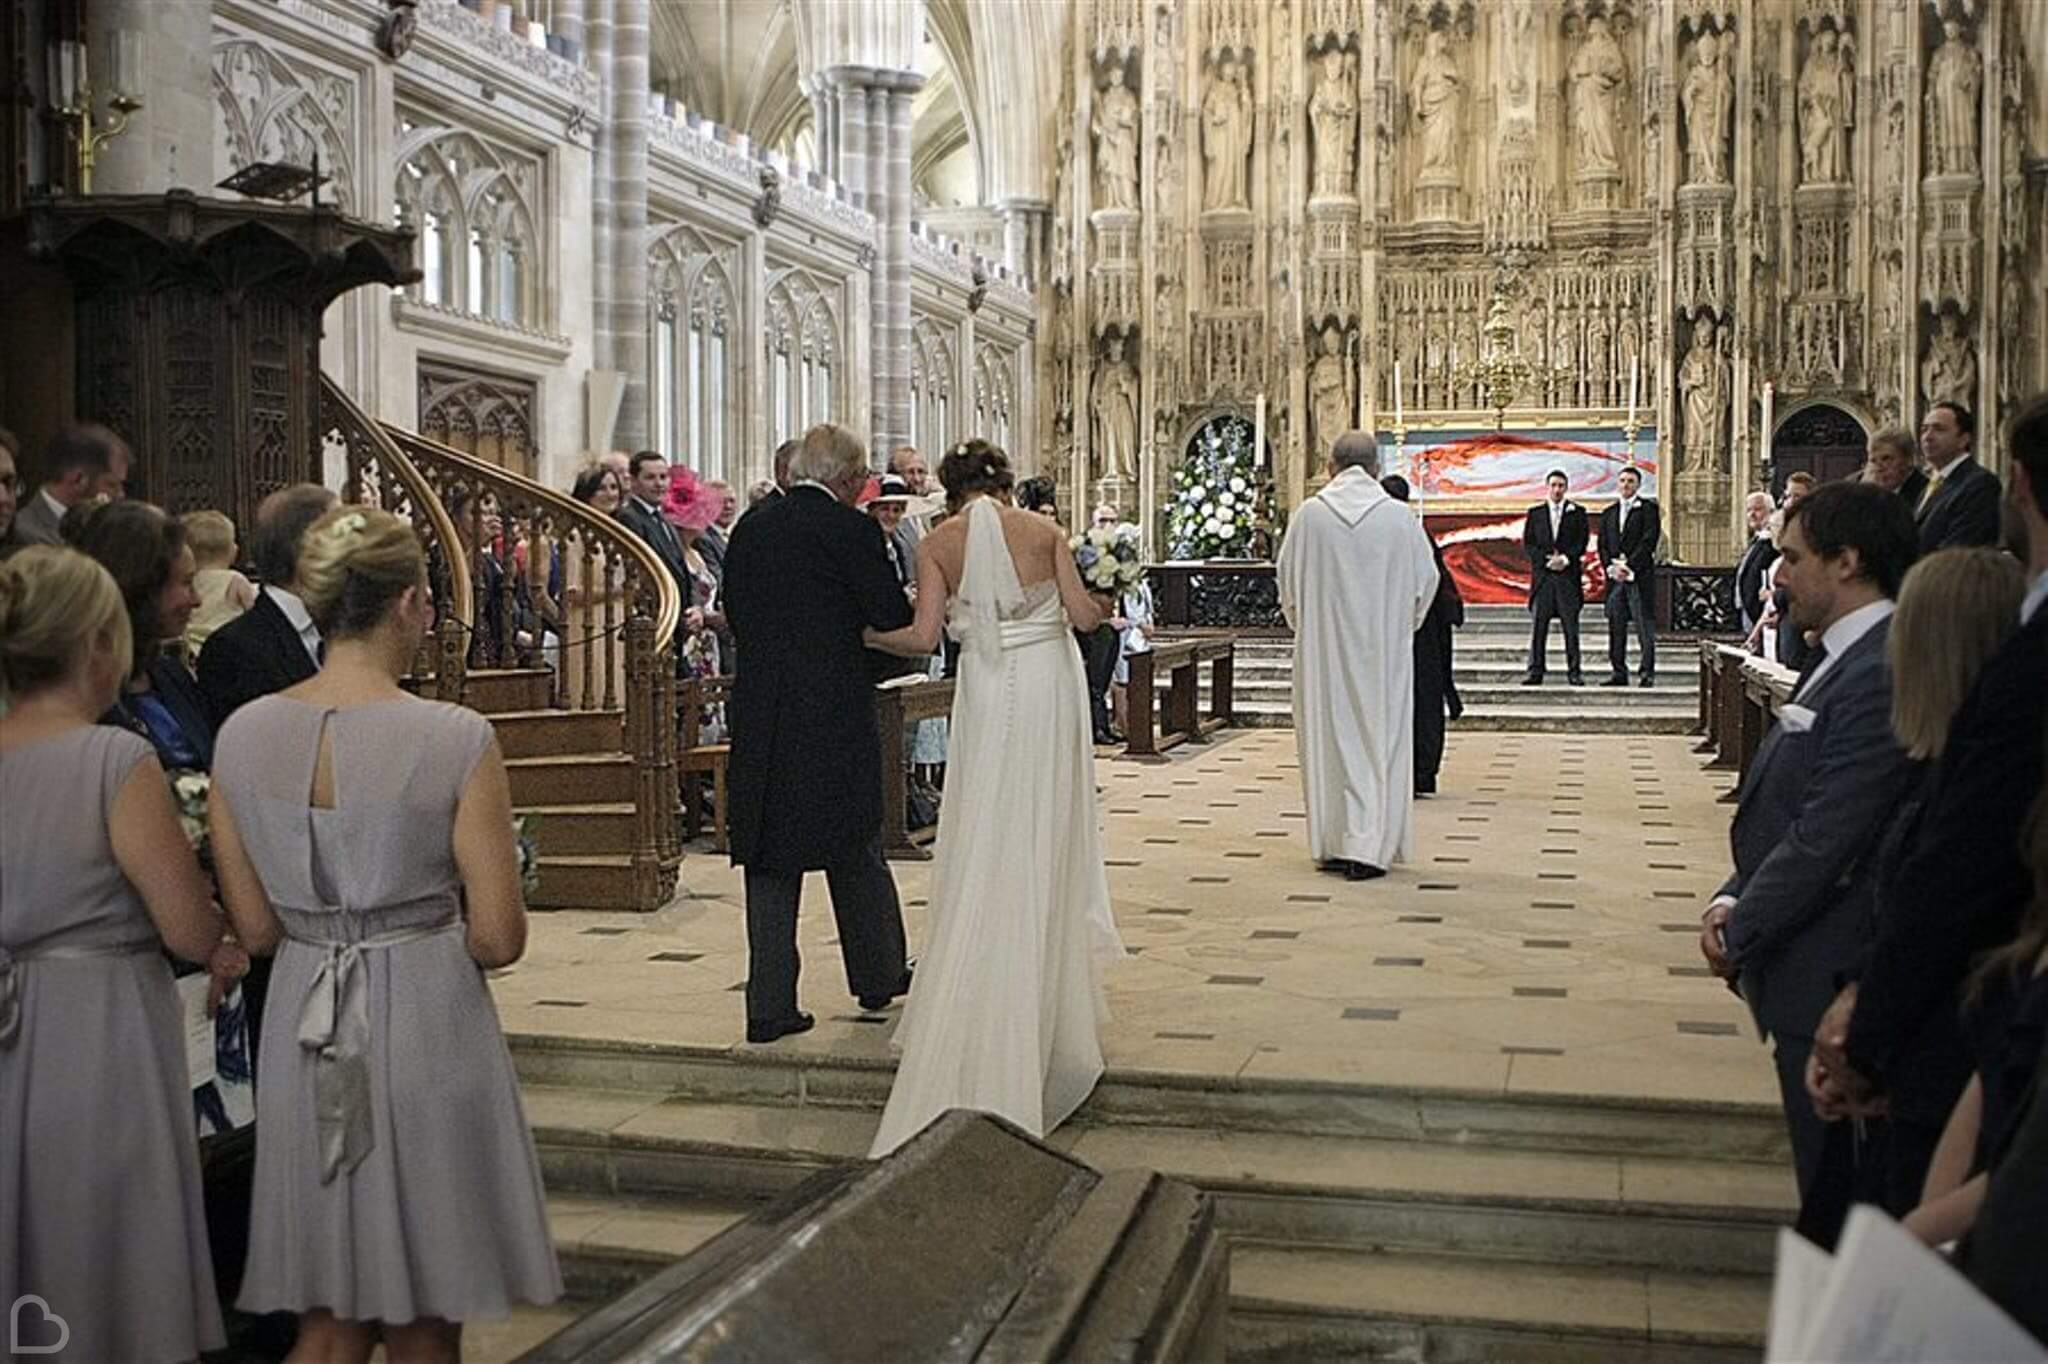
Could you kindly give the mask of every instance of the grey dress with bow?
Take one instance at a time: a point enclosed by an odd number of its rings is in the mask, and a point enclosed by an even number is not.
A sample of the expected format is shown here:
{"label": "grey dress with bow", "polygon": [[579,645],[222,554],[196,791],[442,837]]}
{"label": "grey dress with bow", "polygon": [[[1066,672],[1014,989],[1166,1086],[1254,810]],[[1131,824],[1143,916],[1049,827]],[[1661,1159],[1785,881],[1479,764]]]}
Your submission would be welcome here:
{"label": "grey dress with bow", "polygon": [[[561,1295],[561,1282],[548,1232],[540,1173],[508,1052],[482,972],[467,951],[452,840],[457,801],[492,738],[488,721],[464,708],[409,699],[338,709],[273,695],[239,709],[217,739],[214,776],[286,937],[279,947],[262,1037],[257,1090],[259,1132],[249,1259],[239,1305],[250,1311],[327,1309],[343,1319],[403,1323],[422,1317],[462,1320],[505,1314],[515,1302],[546,1304]],[[331,745],[332,807],[312,808],[310,794],[323,725]]]}
{"label": "grey dress with bow", "polygon": [[153,754],[149,742],[123,729],[94,725],[57,734],[0,754],[0,1113],[0,1305],[12,1306],[24,1357],[105,1363],[183,1360],[224,1344],[207,1239],[180,1002],[155,926],[113,856],[107,823],[118,791]]}

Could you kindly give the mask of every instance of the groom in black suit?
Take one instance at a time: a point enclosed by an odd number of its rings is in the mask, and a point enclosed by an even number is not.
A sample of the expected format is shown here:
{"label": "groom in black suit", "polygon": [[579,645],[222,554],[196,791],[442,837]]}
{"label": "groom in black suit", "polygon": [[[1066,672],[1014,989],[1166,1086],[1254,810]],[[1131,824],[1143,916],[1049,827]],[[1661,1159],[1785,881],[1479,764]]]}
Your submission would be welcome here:
{"label": "groom in black suit", "polygon": [[1640,686],[1651,688],[1655,677],[1654,554],[1661,537],[1661,516],[1656,500],[1639,496],[1641,475],[1631,466],[1618,474],[1619,499],[1601,513],[1598,534],[1599,555],[1608,577],[1605,607],[1609,636],[1610,675],[1605,686],[1627,686],[1626,636],[1631,622],[1638,637]]}
{"label": "groom in black suit", "polygon": [[1546,476],[1547,500],[1531,508],[1525,521],[1524,546],[1533,571],[1529,604],[1534,618],[1531,649],[1523,686],[1541,685],[1545,672],[1550,619],[1562,618],[1570,686],[1584,685],[1581,663],[1579,621],[1582,605],[1581,562],[1589,540],[1589,523],[1584,509],[1565,499],[1570,480],[1562,470],[1553,470]]}
{"label": "groom in black suit", "polygon": [[804,872],[826,872],[850,989],[865,1009],[880,1009],[910,988],[898,894],[880,848],[883,774],[875,714],[876,657],[862,644],[862,629],[898,630],[911,622],[912,609],[892,569],[876,522],[852,507],[867,478],[865,450],[851,432],[822,424],[809,430],[794,461],[794,483],[785,497],[758,505],[736,527],[727,552],[724,591],[728,622],[740,646],[730,704],[729,826],[732,860],[745,868],[749,969],[746,991],[749,1042],[768,1042],[810,1029],[814,1019],[797,1009],[797,914]]}

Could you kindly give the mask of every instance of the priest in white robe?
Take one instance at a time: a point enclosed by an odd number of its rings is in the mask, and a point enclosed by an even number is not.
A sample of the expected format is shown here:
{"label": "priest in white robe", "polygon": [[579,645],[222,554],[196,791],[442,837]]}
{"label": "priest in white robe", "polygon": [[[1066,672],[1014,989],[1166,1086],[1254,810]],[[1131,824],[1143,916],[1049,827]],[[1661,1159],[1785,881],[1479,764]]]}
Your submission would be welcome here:
{"label": "priest in white robe", "polygon": [[1331,452],[1327,486],[1296,511],[1289,522],[1277,565],[1281,606],[1294,632],[1293,711],[1311,851],[1320,866],[1359,881],[1379,876],[1410,851],[1413,806],[1412,719],[1414,688],[1412,640],[1436,593],[1439,575],[1426,533],[1407,506],[1391,498],[1379,484],[1380,456],[1374,436],[1354,430],[1338,438]]}

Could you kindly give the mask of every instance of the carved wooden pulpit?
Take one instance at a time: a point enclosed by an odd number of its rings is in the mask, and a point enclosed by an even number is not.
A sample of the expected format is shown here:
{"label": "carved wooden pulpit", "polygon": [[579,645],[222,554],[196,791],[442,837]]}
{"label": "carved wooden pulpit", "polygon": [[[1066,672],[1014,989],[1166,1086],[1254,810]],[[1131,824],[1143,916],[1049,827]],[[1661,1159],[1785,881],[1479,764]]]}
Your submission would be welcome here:
{"label": "carved wooden pulpit", "polygon": [[33,470],[45,432],[73,417],[106,425],[126,440],[134,453],[128,492],[177,512],[210,507],[228,512],[247,533],[258,501],[280,486],[321,476],[319,352],[323,311],[338,295],[365,284],[397,286],[414,281],[413,234],[348,218],[333,208],[206,198],[177,189],[161,196],[96,196],[38,201],[0,231],[0,268],[16,275],[7,297],[16,318],[35,321],[10,328],[10,349],[35,347],[8,363],[7,408],[26,438],[25,461]]}

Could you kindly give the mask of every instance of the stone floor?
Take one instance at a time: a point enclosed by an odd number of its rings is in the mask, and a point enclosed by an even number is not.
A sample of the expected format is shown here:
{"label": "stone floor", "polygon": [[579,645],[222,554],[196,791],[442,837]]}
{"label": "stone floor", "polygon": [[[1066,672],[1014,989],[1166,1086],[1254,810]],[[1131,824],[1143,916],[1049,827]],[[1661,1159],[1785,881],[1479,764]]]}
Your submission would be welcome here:
{"label": "stone floor", "polygon": [[[1703,971],[1696,948],[1697,914],[1725,869],[1728,809],[1715,805],[1728,780],[1701,771],[1687,739],[1644,735],[1484,734],[1454,735],[1439,797],[1418,802],[1415,857],[1381,882],[1353,883],[1317,871],[1308,859],[1291,731],[1235,731],[1155,765],[1105,758],[1098,767],[1115,913],[1134,956],[1106,979],[1113,1019],[1103,1040],[1110,1070],[1602,1096],[1776,1101],[1770,1066],[1742,1004]],[[507,1031],[704,1046],[741,1046],[744,940],[739,876],[720,858],[704,852],[685,861],[678,899],[656,914],[536,914],[526,959],[493,981]],[[823,879],[813,877],[802,925],[803,1005],[818,1014],[818,1029],[776,1048],[838,1056],[886,1057],[894,1014],[863,1015],[845,993]],[[896,863],[913,946],[923,938],[929,863]]]}

